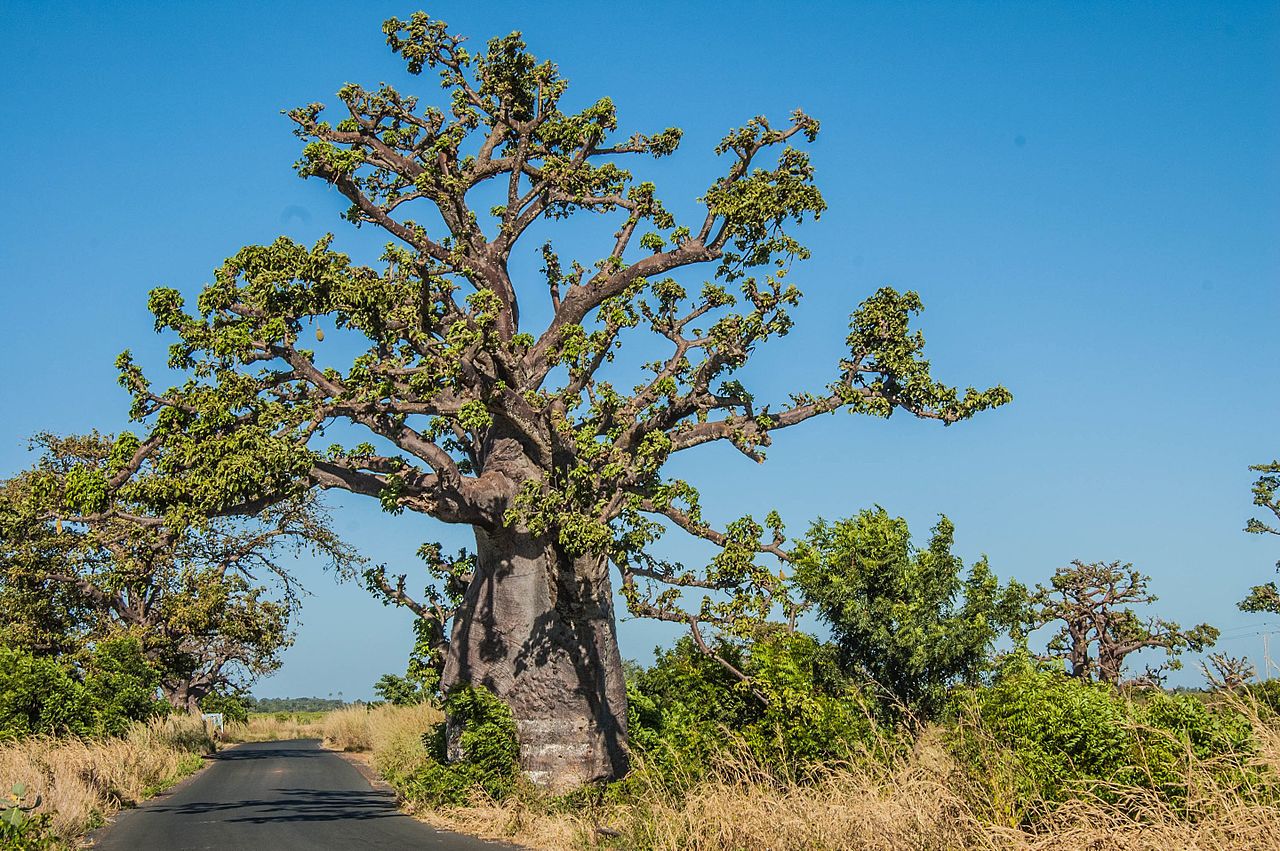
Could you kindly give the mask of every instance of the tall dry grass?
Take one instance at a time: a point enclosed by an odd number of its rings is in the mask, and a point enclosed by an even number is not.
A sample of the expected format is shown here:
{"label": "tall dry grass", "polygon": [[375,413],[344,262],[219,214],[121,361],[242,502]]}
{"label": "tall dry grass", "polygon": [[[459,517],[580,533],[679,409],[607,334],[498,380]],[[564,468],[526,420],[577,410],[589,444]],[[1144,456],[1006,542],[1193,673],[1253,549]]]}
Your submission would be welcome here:
{"label": "tall dry grass", "polygon": [[200,720],[182,716],[133,725],[125,737],[96,740],[38,737],[0,743],[0,788],[7,789],[20,782],[42,800],[35,813],[49,813],[54,833],[66,843],[98,825],[120,808],[137,804],[202,766],[201,756],[213,747]]}
{"label": "tall dry grass", "polygon": [[[417,814],[438,826],[544,849],[616,847],[668,851],[720,851],[727,849],[774,851],[985,849],[992,851],[1181,851],[1280,851],[1280,794],[1274,773],[1267,785],[1230,784],[1213,760],[1199,760],[1188,754],[1183,779],[1189,794],[1175,805],[1148,788],[1109,787],[1105,800],[1095,793],[1054,806],[1023,802],[1042,813],[1033,827],[1011,823],[1000,797],[1017,794],[992,777],[975,778],[958,764],[945,744],[945,730],[932,726],[905,747],[874,747],[875,752],[799,780],[780,776],[742,751],[727,750],[694,784],[674,784],[640,763],[633,772],[627,793],[617,799],[570,805],[529,791],[499,803],[477,799],[473,805]],[[1240,706],[1254,725],[1256,748],[1250,758],[1254,765],[1280,773],[1280,729],[1273,718],[1260,717],[1255,707]]]}
{"label": "tall dry grass", "polygon": [[422,764],[428,757],[421,736],[444,719],[443,712],[427,703],[411,706],[382,705],[373,707],[354,706],[328,713],[324,723],[324,739],[327,746],[341,751],[371,753],[375,768],[386,777],[403,776]]}
{"label": "tall dry grass", "polygon": [[283,718],[274,714],[270,715],[251,715],[247,722],[233,722],[226,725],[223,740],[232,743],[276,741],[315,738],[323,738],[326,715],[290,714]]}

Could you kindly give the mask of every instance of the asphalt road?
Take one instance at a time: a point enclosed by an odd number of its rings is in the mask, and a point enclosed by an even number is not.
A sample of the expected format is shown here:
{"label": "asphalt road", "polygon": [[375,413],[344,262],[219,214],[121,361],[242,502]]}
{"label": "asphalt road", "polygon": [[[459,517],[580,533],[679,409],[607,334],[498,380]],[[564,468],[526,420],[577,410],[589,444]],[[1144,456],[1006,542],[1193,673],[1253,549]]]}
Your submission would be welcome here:
{"label": "asphalt road", "polygon": [[93,848],[99,851],[193,851],[209,849],[235,849],[239,851],[317,851],[321,849],[439,849],[445,851],[494,851],[508,846],[436,830],[398,811],[393,793],[374,789],[355,767],[336,754],[321,749],[315,740],[243,744],[217,753],[210,766],[188,782],[134,810],[126,811],[94,837]]}

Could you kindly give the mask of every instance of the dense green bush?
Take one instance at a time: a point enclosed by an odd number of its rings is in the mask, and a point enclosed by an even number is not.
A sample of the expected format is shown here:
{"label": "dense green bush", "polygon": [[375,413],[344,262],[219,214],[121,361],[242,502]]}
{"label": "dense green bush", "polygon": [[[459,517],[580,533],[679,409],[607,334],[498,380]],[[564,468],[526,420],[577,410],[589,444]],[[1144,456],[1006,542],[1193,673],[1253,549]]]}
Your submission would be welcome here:
{"label": "dense green bush", "polygon": [[719,662],[701,652],[690,638],[681,639],[672,649],[658,652],[653,666],[646,670],[633,670],[628,682],[630,744],[651,767],[672,779],[694,779],[717,752],[732,747],[745,747],[759,763],[800,772],[823,761],[846,758],[860,745],[870,740],[875,730],[866,699],[840,671],[836,663],[836,649],[806,634],[778,629],[748,643],[721,642],[715,651],[723,660],[752,678],[748,686]]}
{"label": "dense green bush", "polygon": [[390,778],[406,797],[435,806],[463,804],[477,789],[497,801],[513,790],[519,776],[518,760],[519,754],[515,723],[509,708],[489,691],[481,687],[466,686],[453,689],[443,702],[451,724],[460,728],[459,747],[461,759],[448,762],[448,724],[440,723],[423,737],[432,760],[406,778]]}
{"label": "dense green bush", "polygon": [[88,735],[94,732],[96,719],[92,701],[82,682],[74,676],[73,672],[53,658],[34,656],[16,648],[0,647],[0,738],[10,738],[39,734],[58,735],[62,734]]}
{"label": "dense green bush", "polygon": [[123,735],[131,723],[167,714],[169,705],[157,697],[159,675],[147,662],[137,639],[130,637],[118,637],[97,642],[84,664],[84,686],[97,716],[96,732],[108,735]]}
{"label": "dense green bush", "polygon": [[1060,802],[1084,793],[1111,799],[1120,786],[1155,789],[1175,804],[1186,796],[1182,771],[1188,758],[1212,759],[1225,779],[1242,780],[1253,747],[1248,719],[1226,707],[1215,707],[1188,695],[1170,695],[1157,689],[1128,693],[1104,683],[1095,683],[1040,666],[1024,656],[1012,656],[990,686],[971,689],[957,697],[952,740],[957,754],[979,782],[989,786],[994,800],[1006,802],[1009,814],[1021,820],[1032,819],[1038,806]]}
{"label": "dense green bush", "polygon": [[132,721],[142,721],[166,713],[167,705],[156,697],[157,678],[154,670],[146,664],[136,638],[121,637],[101,642],[85,653],[78,665],[73,659],[37,656],[18,648],[0,646],[0,739],[32,735],[122,735]]}

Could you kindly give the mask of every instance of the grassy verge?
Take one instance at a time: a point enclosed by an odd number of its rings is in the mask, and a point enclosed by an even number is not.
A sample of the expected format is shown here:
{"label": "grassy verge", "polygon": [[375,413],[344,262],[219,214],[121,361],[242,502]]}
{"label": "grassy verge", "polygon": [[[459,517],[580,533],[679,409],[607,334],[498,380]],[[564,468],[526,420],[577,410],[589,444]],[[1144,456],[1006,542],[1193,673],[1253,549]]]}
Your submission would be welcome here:
{"label": "grassy verge", "polygon": [[133,726],[124,737],[96,740],[38,737],[0,743],[0,788],[7,790],[20,783],[28,788],[28,800],[41,800],[32,816],[47,816],[48,833],[58,842],[70,844],[87,831],[99,826],[120,808],[134,806],[201,768],[201,756],[213,746],[198,719],[178,717]]}
{"label": "grassy verge", "polygon": [[[802,778],[788,777],[731,747],[687,777],[674,779],[640,758],[627,781],[601,793],[554,798],[526,786],[500,802],[478,794],[465,806],[431,808],[408,801],[408,810],[439,827],[543,849],[612,847],[661,850],[764,849],[817,851],[821,849],[991,849],[995,851],[1063,851],[1086,848],[1132,851],[1280,849],[1280,731],[1273,720],[1252,713],[1253,743],[1247,761],[1259,771],[1252,782],[1225,782],[1219,755],[1204,760],[1188,752],[1177,781],[1187,794],[1175,803],[1153,789],[1118,784],[1045,805],[1033,823],[1008,817],[1008,798],[1019,793],[1000,776],[976,777],[958,762],[948,742],[954,730],[932,726],[915,736],[872,745],[865,753]],[[325,726],[328,743],[340,749],[368,751],[371,764],[395,786],[429,761],[421,734],[441,717],[430,707],[382,708],[330,714]]]}

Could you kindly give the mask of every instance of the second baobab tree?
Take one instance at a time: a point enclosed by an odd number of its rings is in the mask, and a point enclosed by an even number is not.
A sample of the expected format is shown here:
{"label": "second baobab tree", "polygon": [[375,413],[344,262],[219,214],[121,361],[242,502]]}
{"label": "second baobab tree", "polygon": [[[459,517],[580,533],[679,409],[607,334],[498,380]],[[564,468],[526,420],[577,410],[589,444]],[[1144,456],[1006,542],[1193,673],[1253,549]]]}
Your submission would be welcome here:
{"label": "second baobab tree", "polygon": [[1057,629],[1048,644],[1049,656],[1065,660],[1069,675],[1116,684],[1120,683],[1127,657],[1148,649],[1163,652],[1166,662],[1148,667],[1135,680],[1147,684],[1159,684],[1166,670],[1180,668],[1178,656],[1187,651],[1199,652],[1215,643],[1220,631],[1204,623],[1184,630],[1178,623],[1155,617],[1143,617],[1133,608],[1153,604],[1158,598],[1148,588],[1150,577],[1119,561],[1087,563],[1078,560],[1056,570],[1048,586],[1038,586],[1031,598],[1035,610],[1033,626],[1055,625]]}
{"label": "second baobab tree", "polygon": [[[344,85],[337,117],[316,103],[289,112],[304,143],[298,173],[331,185],[349,200],[348,221],[381,229],[391,239],[377,265],[362,265],[323,241],[308,247],[285,238],[240,250],[220,267],[189,312],[176,289],[156,289],[149,300],[158,328],[176,334],[170,364],[192,374],[184,386],[155,391],[127,354],[119,362],[140,418],[152,418],[163,439],[177,443],[193,469],[218,478],[222,502],[257,507],[302,486],[341,489],[475,530],[476,560],[451,629],[441,687],[483,684],[509,705],[518,725],[523,770],[538,783],[560,788],[621,775],[627,765],[625,687],[615,628],[613,567],[632,611],[709,628],[767,614],[784,581],[755,557],[776,547],[781,523],[740,520],[721,532],[704,523],[694,487],[662,473],[672,456],[723,441],[759,462],[774,432],[838,410],[885,417],[897,410],[949,424],[1010,400],[1004,388],[959,391],[935,381],[908,319],[921,308],[917,295],[882,288],[853,311],[845,355],[822,382],[770,403],[755,397],[742,370],[768,340],[789,333],[800,292],[790,281],[791,266],[809,255],[793,230],[825,209],[804,144],[817,138],[818,122],[799,110],[779,124],[757,116],[716,146],[724,170],[701,190],[697,216],[684,220],[665,207],[654,184],[636,179],[627,163],[675,154],[682,131],[621,133],[615,104],[606,97],[573,111],[556,65],[533,57],[517,32],[473,52],[442,23],[420,13],[384,24],[388,43],[413,74],[436,71],[445,91],[436,106],[387,86]],[[655,560],[645,551],[669,524],[718,543],[724,549],[705,570]],[[606,219],[611,234],[596,252],[581,255],[584,231],[569,226],[580,219]],[[336,421],[369,437],[327,446],[322,433]],[[682,587],[724,592],[691,609],[682,608]],[[616,362],[624,341],[639,354],[626,368]],[[530,327],[521,316],[546,317]]]}

